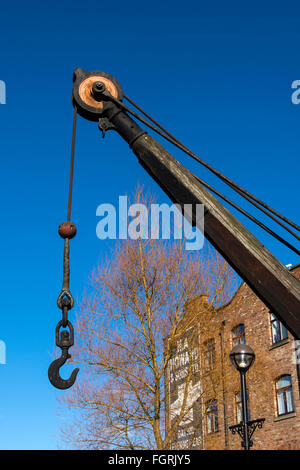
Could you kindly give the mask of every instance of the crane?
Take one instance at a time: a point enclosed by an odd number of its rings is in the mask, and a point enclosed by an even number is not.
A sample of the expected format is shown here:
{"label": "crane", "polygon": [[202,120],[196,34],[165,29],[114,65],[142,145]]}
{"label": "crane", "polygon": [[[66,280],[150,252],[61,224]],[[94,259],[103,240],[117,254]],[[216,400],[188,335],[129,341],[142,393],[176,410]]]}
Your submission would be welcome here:
{"label": "crane", "polygon": [[[212,193],[220,194],[186,168],[178,161],[155,139],[144,130],[129,114],[148,126],[201,163],[201,160],[125,95],[119,81],[110,74],[100,71],[87,71],[76,67],[73,74],[73,87],[72,100],[75,111],[74,124],[77,113],[87,120],[97,122],[103,136],[109,130],[115,130],[127,143],[137,157],[139,162],[170,198],[175,203],[182,207],[186,204],[204,204],[204,235],[209,241],[253,291],[288,329],[296,339],[300,337],[300,281],[232,214]],[[300,240],[287,226],[280,222],[278,218],[300,231],[298,226],[267,206],[245,190],[208,165],[205,165],[230,186],[294,235]],[[64,382],[58,375],[57,364],[49,375],[51,383],[60,388],[68,388],[74,383],[78,369],[74,370],[74,377]],[[69,325],[66,315],[66,310],[71,307],[73,299],[68,298],[68,291],[63,290],[57,303],[64,313],[63,326]],[[74,236],[74,226],[68,220],[59,233],[66,241]],[[298,254],[300,251],[262,224],[258,224]],[[58,329],[56,333],[58,347],[73,344],[73,330],[70,328],[71,340],[58,339]],[[145,119],[123,103],[124,97],[150,120]],[[190,223],[197,226],[197,219],[194,211],[185,215]],[[67,243],[64,271],[68,273],[68,245]],[[66,346],[63,352],[66,359],[66,352]],[[73,144],[74,142],[74,125],[73,127]],[[60,366],[65,362],[56,363]],[[62,305],[64,300],[67,306]]]}

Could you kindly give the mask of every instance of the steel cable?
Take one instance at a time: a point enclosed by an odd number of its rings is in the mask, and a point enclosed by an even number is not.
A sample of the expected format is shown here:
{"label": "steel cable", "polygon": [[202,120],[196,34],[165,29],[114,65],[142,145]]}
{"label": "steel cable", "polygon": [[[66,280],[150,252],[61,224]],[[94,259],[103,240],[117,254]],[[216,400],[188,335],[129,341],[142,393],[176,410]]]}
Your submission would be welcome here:
{"label": "steel cable", "polygon": [[[271,215],[272,214],[276,215],[279,218],[284,221],[297,230],[300,231],[300,227],[296,224],[287,218],[252,194],[227,177],[213,167],[195,154],[176,138],[140,107],[135,102],[125,95],[124,94],[125,99],[130,103],[152,122],[158,128],[156,128],[146,121],[124,104],[119,102],[129,112],[146,125],[170,142],[179,148],[209,170],[242,196],[271,218],[277,223],[299,240],[300,240],[300,237],[283,224],[277,219]],[[270,214],[266,211],[272,212]],[[255,205],[253,201],[257,203]],[[164,136],[161,131],[165,134]]]}
{"label": "steel cable", "polygon": [[[297,229],[300,230],[298,226],[261,201],[215,169],[192,152],[170,133],[163,128],[163,127],[141,108],[129,98],[125,94],[124,96],[127,100],[151,121],[155,124],[155,126],[149,122],[126,105],[110,95],[109,98],[118,105],[137,119],[181,150],[193,158],[207,168],[238,193],[256,207],[270,217],[277,223],[299,240],[299,236],[293,232],[290,228],[285,225],[262,208],[265,207],[271,212]],[[299,255],[300,251],[279,235],[228,198],[214,188],[203,181],[198,176],[194,175],[198,180],[202,184],[224,200],[229,204],[270,234],[286,246]],[[254,200],[258,201],[257,205]],[[260,203],[263,207],[259,207]]]}
{"label": "steel cable", "polygon": [[75,105],[74,108],[73,127],[72,136],[71,153],[70,168],[69,189],[68,203],[67,216],[67,221],[71,221],[71,213],[72,197],[73,183],[74,163],[75,143],[76,130],[77,112],[77,108]]}

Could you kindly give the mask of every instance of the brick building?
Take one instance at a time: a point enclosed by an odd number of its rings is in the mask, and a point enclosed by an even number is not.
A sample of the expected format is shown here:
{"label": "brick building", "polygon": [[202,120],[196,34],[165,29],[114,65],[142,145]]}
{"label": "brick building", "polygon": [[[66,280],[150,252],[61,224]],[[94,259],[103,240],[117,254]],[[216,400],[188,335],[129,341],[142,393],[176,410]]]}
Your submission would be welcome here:
{"label": "brick building", "polygon": [[[241,439],[237,434],[232,435],[228,427],[241,421],[240,379],[239,374],[229,362],[229,353],[232,347],[240,342],[245,342],[252,347],[256,355],[255,363],[247,374],[247,388],[250,419],[266,418],[262,429],[257,429],[253,437],[254,449],[300,449],[300,369],[296,362],[296,344],[292,336],[245,283],[242,283],[230,302],[221,308],[212,312],[209,324],[199,335],[196,354],[194,352],[193,377],[189,392],[194,402],[187,420],[174,436],[174,448],[223,449],[241,449]],[[184,386],[185,371],[192,356],[187,354],[188,341],[188,332],[182,332],[175,348],[173,360],[165,376],[167,402],[166,427],[171,426],[182,399],[180,395]],[[194,332],[202,318],[197,318],[197,310],[203,309],[208,296],[200,296],[189,308],[195,316]],[[300,280],[300,264],[291,268],[291,272]],[[192,433],[196,439],[188,441]],[[198,392],[199,400],[194,400]]]}

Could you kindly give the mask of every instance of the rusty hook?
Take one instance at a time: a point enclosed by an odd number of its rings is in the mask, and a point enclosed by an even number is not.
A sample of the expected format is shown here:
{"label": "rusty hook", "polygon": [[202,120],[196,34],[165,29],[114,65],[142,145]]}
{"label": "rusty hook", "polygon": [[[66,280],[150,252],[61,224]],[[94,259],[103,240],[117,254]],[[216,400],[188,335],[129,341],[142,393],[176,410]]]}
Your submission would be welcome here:
{"label": "rusty hook", "polygon": [[57,388],[62,390],[70,388],[74,383],[76,379],[77,375],[79,371],[79,368],[74,369],[69,379],[62,379],[59,373],[60,369],[71,356],[67,351],[63,349],[61,357],[53,361],[50,365],[48,371],[48,375],[49,379],[53,386]]}
{"label": "rusty hook", "polygon": [[56,344],[62,349],[62,353],[60,358],[54,360],[50,365],[48,371],[48,376],[50,381],[53,386],[57,388],[62,390],[70,388],[74,383],[79,372],[79,368],[74,369],[69,379],[65,379],[61,378],[60,373],[60,369],[66,362],[71,356],[68,351],[69,347],[73,345],[73,329],[72,325],[68,320],[67,325],[70,329],[70,334],[67,330],[63,330],[60,334],[60,341],[59,338],[59,330],[62,325],[62,321],[60,321],[56,328]]}

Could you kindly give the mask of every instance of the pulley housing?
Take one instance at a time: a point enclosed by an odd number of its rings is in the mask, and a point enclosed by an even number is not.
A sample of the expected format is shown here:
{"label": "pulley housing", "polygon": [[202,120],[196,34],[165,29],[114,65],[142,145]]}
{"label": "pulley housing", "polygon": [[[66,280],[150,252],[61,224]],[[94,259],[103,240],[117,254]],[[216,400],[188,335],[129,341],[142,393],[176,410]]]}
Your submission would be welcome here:
{"label": "pulley housing", "polygon": [[78,113],[85,118],[92,121],[98,121],[103,115],[105,104],[101,91],[101,84],[103,84],[108,93],[121,102],[123,98],[123,91],[119,82],[110,74],[100,71],[86,71],[80,68],[75,68],[73,76],[73,105],[77,107]]}

